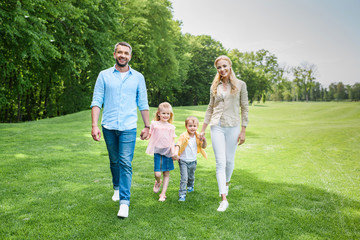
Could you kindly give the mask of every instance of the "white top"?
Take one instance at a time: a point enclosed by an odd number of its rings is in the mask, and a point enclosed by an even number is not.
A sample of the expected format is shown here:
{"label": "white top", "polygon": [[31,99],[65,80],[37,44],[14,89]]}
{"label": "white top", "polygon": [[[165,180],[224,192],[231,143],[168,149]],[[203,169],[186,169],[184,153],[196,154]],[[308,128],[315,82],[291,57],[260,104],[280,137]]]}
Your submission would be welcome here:
{"label": "white top", "polygon": [[180,159],[187,162],[191,162],[196,160],[197,152],[196,136],[195,135],[192,137],[190,137],[188,144],[185,149],[183,153],[181,154]]}
{"label": "white top", "polygon": [[125,79],[129,72],[130,71],[125,71],[127,72],[120,72],[121,78],[124,79]]}

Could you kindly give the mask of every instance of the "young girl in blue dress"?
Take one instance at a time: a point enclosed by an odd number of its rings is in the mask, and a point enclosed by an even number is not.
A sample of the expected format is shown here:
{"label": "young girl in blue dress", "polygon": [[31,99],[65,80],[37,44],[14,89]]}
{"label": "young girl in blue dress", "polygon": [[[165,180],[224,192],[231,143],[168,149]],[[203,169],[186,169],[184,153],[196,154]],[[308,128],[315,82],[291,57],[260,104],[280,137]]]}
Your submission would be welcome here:
{"label": "young girl in blue dress", "polygon": [[166,199],[166,193],[169,182],[169,175],[170,171],[174,169],[172,157],[176,155],[175,152],[175,145],[174,138],[176,137],[175,132],[175,126],[171,124],[173,120],[174,116],[171,105],[167,102],[162,102],[159,106],[154,118],[150,126],[149,143],[145,153],[150,154],[154,154],[154,171],[155,181],[153,189],[155,193],[159,192],[161,185],[161,171],[163,175],[162,190],[159,196],[159,201],[164,202]]}

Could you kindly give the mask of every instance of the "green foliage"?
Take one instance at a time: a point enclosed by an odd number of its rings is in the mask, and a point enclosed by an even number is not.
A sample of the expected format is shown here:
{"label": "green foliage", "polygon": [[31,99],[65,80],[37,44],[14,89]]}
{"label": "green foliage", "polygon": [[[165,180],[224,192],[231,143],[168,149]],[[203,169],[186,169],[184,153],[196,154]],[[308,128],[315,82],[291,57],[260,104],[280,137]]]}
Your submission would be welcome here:
{"label": "green foliage", "polygon": [[104,58],[104,54],[111,54],[109,47],[114,34],[119,28],[113,21],[115,17],[119,17],[113,3],[107,0],[89,1],[51,1],[26,0],[22,1],[6,1],[1,3],[0,15],[1,19],[0,30],[1,35],[0,54],[5,57],[0,61],[1,77],[1,85],[5,87],[0,90],[0,121],[10,121],[32,120],[66,114],[81,110],[88,106],[91,98],[92,89],[99,70],[108,66],[108,57]]}
{"label": "green foliage", "polygon": [[268,51],[266,50],[260,50],[256,52],[247,52],[243,53],[236,49],[229,51],[229,55],[233,62],[233,68],[236,75],[241,79],[246,82],[248,90],[248,94],[251,104],[255,99],[259,102],[265,95],[267,91],[271,90],[272,83],[279,81],[281,76],[282,70],[278,65],[276,56]]}
{"label": "green foliage", "polygon": [[214,66],[214,62],[217,57],[221,55],[227,54],[227,52],[220,42],[217,41],[206,35],[194,36],[186,34],[185,39],[187,43],[187,56],[190,63],[188,68],[187,77],[183,80],[182,85],[181,92],[178,97],[178,103],[181,105],[190,105],[207,104],[209,100],[210,87],[216,73],[216,70]]}
{"label": "green foliage", "polygon": [[358,86],[341,86],[341,81],[326,89],[316,82],[316,73],[306,66],[294,67],[293,79],[286,75],[290,72],[278,66],[277,57],[266,50],[243,53],[236,49],[228,50],[210,36],[196,36],[181,33],[181,22],[173,20],[171,0],[124,0],[120,1],[100,0],[5,0],[0,2],[0,78],[0,122],[14,122],[35,120],[63,115],[80,111],[89,108],[95,82],[100,71],[114,65],[113,48],[117,41],[127,41],[133,46],[133,54],[130,66],[143,73],[146,79],[150,106],[157,106],[160,102],[169,101],[173,106],[207,104],[209,100],[209,89],[217,70],[213,66],[214,60],[220,55],[230,55],[236,75],[247,83],[250,102],[268,99],[289,101],[318,100],[328,101],[349,99],[359,101]]}

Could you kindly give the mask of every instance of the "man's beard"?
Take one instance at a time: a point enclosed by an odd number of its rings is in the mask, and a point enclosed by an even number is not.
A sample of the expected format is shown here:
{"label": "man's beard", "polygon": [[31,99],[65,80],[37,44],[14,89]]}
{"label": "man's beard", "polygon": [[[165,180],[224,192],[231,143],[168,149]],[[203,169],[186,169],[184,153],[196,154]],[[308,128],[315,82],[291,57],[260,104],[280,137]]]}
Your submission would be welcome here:
{"label": "man's beard", "polygon": [[123,67],[127,66],[128,62],[127,60],[125,63],[126,64],[120,64],[118,60],[119,59],[116,59],[116,63],[119,67]]}

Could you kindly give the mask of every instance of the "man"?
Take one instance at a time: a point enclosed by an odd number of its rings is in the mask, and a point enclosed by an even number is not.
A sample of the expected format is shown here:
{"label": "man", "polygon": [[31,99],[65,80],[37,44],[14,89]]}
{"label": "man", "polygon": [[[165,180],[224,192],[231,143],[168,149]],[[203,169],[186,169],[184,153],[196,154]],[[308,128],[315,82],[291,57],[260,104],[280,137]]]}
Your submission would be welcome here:
{"label": "man", "polygon": [[140,136],[142,140],[146,139],[149,134],[149,110],[145,80],[142,74],[131,68],[128,64],[131,59],[132,48],[127,42],[120,42],[115,45],[113,56],[116,62],[114,67],[101,71],[97,79],[95,86],[91,105],[92,125],[91,135],[95,141],[100,141],[101,136],[101,132],[98,127],[98,123],[101,107],[104,107],[101,125],[109,156],[114,192],[112,199],[116,201],[120,200],[120,207],[117,216],[123,218],[128,217],[130,201],[130,190],[132,178],[132,163],[136,139],[137,115],[137,107],[140,110],[145,127],[141,132]]}

